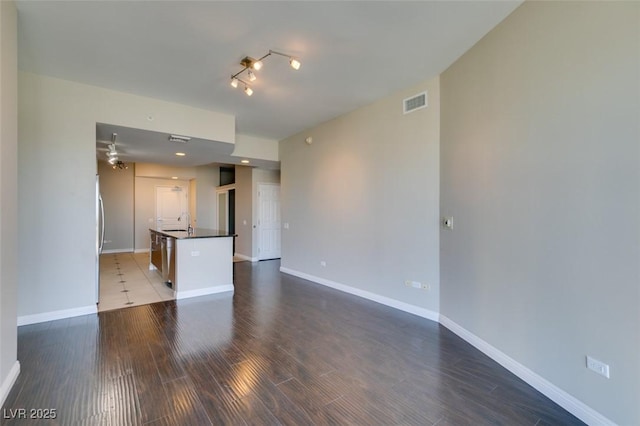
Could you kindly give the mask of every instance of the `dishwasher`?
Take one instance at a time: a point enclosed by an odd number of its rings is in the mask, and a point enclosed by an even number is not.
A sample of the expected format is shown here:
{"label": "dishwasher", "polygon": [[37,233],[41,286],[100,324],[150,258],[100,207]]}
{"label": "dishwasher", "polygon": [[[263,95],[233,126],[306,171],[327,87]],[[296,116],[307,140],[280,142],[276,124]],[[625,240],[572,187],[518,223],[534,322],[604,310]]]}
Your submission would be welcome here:
{"label": "dishwasher", "polygon": [[161,236],[156,232],[150,230],[150,244],[151,250],[150,257],[151,263],[158,271],[162,272],[162,251]]}
{"label": "dishwasher", "polygon": [[162,235],[160,238],[161,239],[162,255],[162,277],[164,281],[170,288],[174,288],[175,278],[175,261],[176,243],[175,238]]}

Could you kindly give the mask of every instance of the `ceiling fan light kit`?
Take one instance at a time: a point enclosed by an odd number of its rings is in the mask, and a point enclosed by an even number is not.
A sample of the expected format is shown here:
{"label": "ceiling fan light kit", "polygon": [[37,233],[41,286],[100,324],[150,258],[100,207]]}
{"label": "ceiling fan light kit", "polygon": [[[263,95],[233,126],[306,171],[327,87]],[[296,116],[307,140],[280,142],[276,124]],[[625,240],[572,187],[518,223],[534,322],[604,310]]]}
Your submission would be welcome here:
{"label": "ceiling fan light kit", "polygon": [[108,158],[108,163],[112,165],[114,165],[119,161],[118,154],[116,150],[116,143],[117,133],[112,133],[112,135],[111,139],[112,143],[108,145],[108,150],[106,154]]}
{"label": "ceiling fan light kit", "polygon": [[252,96],[253,91],[248,82],[238,77],[243,73],[246,72],[247,78],[250,82],[254,82],[257,78],[255,72],[263,68],[263,60],[272,55],[277,55],[285,57],[289,59],[289,63],[292,69],[299,70],[301,66],[300,60],[294,56],[272,50],[269,50],[268,53],[258,59],[247,56],[242,59],[239,64],[244,68],[232,76],[231,77],[230,84],[233,88],[237,88],[240,83],[244,84],[244,91],[247,96]]}
{"label": "ceiling fan light kit", "polygon": [[112,133],[111,141],[112,143],[108,145],[108,150],[106,154],[108,158],[108,162],[112,167],[114,169],[119,169],[124,170],[129,168],[123,161],[119,160],[118,153],[116,149],[116,145],[117,133]]}

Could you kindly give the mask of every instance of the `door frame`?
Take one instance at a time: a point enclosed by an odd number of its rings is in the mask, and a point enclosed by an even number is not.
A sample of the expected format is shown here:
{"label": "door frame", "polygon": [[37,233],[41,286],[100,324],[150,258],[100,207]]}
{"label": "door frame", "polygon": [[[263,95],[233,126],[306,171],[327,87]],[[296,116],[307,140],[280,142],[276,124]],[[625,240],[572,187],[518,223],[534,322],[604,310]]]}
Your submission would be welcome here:
{"label": "door frame", "polygon": [[[257,252],[257,256],[258,260],[272,259],[272,257],[265,257],[262,255],[261,244],[261,237],[260,239],[261,231],[261,204],[259,201],[260,192],[262,187],[269,186],[276,186],[280,190],[282,184],[274,182],[258,182],[256,186],[255,201],[256,209],[255,207],[256,217],[256,222],[257,226],[255,240],[256,243],[254,252]],[[282,224],[281,215],[280,215],[280,242],[281,240]],[[277,200],[280,202],[281,197]],[[281,249],[280,254],[281,256]]]}
{"label": "door frame", "polygon": [[229,192],[236,189],[236,185],[234,184],[227,185],[216,187],[215,192],[215,218],[216,229],[220,228],[219,227],[220,221],[219,213],[220,209],[219,202],[219,196],[224,193],[225,196],[225,214],[227,218],[225,225],[225,229],[219,229],[225,232],[229,232]]}

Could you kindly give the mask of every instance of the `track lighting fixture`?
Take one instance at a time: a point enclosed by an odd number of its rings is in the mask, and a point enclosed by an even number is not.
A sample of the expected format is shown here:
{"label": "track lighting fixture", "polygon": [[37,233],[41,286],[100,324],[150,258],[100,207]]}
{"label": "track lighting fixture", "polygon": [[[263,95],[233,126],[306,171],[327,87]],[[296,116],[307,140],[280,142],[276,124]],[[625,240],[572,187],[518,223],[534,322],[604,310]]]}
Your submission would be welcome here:
{"label": "track lighting fixture", "polygon": [[232,76],[231,77],[230,85],[234,88],[237,88],[240,82],[245,85],[244,91],[249,97],[254,93],[248,83],[237,77],[244,72],[247,71],[247,78],[250,82],[254,82],[256,80],[256,76],[254,72],[260,70],[263,66],[263,60],[272,55],[276,55],[288,57],[290,66],[295,70],[299,70],[301,66],[301,63],[299,59],[293,56],[272,50],[269,50],[267,54],[258,59],[247,56],[240,61],[240,65],[244,68]]}

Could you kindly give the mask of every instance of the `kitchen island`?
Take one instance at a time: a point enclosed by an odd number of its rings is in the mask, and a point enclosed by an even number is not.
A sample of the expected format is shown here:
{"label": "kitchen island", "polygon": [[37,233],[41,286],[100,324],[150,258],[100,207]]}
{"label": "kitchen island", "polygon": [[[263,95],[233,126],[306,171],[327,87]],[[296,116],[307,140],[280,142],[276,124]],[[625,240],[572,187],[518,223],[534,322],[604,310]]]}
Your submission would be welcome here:
{"label": "kitchen island", "polygon": [[233,291],[233,239],[236,235],[221,231],[203,228],[195,228],[190,232],[179,230],[162,230],[150,228],[151,247],[150,252],[150,270],[157,269],[166,283],[173,289],[176,299],[181,299],[222,292]]}

